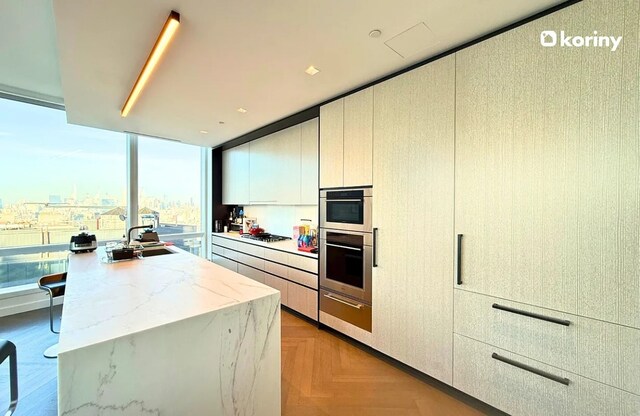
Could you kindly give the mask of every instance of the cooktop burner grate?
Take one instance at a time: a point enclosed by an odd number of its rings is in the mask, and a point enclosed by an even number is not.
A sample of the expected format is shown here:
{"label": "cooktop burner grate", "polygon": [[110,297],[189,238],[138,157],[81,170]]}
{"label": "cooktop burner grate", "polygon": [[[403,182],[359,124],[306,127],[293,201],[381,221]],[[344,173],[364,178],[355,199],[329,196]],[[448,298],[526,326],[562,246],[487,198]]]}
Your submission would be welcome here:
{"label": "cooktop burner grate", "polygon": [[289,240],[292,238],[283,236],[275,235],[268,233],[262,233],[254,235],[248,234],[242,234],[242,237],[254,240],[265,242],[275,242],[287,240]]}

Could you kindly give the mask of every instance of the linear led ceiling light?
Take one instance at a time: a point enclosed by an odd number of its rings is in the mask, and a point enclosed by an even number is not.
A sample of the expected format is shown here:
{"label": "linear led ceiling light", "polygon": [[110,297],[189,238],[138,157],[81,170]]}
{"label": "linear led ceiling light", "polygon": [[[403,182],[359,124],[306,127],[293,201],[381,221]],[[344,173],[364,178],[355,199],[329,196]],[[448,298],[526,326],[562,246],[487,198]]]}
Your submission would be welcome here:
{"label": "linear led ceiling light", "polygon": [[121,111],[121,116],[126,117],[138,98],[153,71],[174,35],[180,23],[180,14],[175,11],[171,11],[146,62],[142,69]]}

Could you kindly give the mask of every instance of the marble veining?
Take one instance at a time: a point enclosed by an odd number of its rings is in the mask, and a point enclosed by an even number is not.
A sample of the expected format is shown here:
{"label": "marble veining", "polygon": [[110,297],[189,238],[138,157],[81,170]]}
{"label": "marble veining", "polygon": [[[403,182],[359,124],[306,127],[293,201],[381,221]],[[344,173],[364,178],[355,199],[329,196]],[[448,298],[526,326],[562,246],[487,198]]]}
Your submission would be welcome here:
{"label": "marble veining", "polygon": [[65,344],[59,355],[58,371],[59,415],[262,415],[275,416],[280,414],[280,303],[279,292],[175,248],[177,254],[153,257],[128,263],[100,264],[99,253],[71,257],[63,317],[61,339]]}
{"label": "marble veining", "polygon": [[98,260],[105,254],[102,250],[92,253],[72,255],[70,259],[60,342],[61,352],[161,325],[275,293],[273,289],[176,248],[172,247],[176,254],[151,257],[122,263],[104,264]]}

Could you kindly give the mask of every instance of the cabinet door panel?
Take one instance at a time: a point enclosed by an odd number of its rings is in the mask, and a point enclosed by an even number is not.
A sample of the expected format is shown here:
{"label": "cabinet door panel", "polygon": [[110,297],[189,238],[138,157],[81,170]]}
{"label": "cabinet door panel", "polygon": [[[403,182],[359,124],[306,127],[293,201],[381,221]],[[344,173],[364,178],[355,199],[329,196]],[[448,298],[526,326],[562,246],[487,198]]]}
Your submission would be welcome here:
{"label": "cabinet door panel", "polygon": [[265,282],[265,273],[262,271],[242,264],[238,264],[238,268],[237,272],[242,275],[264,284]]}
{"label": "cabinet door panel", "polygon": [[[589,415],[625,416],[638,414],[640,407],[640,396],[612,387],[501,349],[455,334],[455,347],[454,387],[514,416],[521,415],[541,416],[552,415],[580,416]],[[500,358],[505,358],[530,367],[530,369],[543,371],[554,376],[569,379],[569,384],[565,385],[492,357],[494,353]]]}
{"label": "cabinet door panel", "polygon": [[344,98],[344,186],[359,186],[372,184],[373,132],[373,86]]}
{"label": "cabinet door panel", "polygon": [[285,280],[271,275],[267,273],[264,274],[265,281],[265,285],[269,286],[281,292],[281,304],[287,306],[289,305],[288,298],[288,291],[287,286],[288,282]]}
{"label": "cabinet door panel", "polygon": [[337,187],[343,186],[343,113],[343,108],[344,100],[340,99],[320,107],[320,188]]}
{"label": "cabinet door panel", "polygon": [[275,134],[274,150],[277,157],[272,160],[274,173],[276,176],[274,183],[270,185],[276,197],[277,202],[281,204],[296,205],[300,203],[301,179],[301,145],[300,141],[301,137],[301,129],[300,125],[296,125]]}
{"label": "cabinet door panel", "polygon": [[293,309],[314,320],[318,321],[318,292],[297,284],[291,282],[287,282],[287,287],[288,295],[287,293],[288,306]]}
{"label": "cabinet door panel", "polygon": [[377,251],[378,267],[373,269],[373,322],[372,335],[375,348],[446,383],[451,383],[452,363],[453,232],[454,92],[454,57],[450,56],[374,86],[375,103],[374,118],[373,225],[378,228]]}
{"label": "cabinet door panel", "polygon": [[[456,53],[456,233],[464,234],[462,246],[462,276],[465,289],[512,300],[640,328],[640,134],[640,88],[638,75],[640,3],[616,0],[605,2],[583,2]],[[540,48],[539,33],[549,28],[562,28],[568,33],[587,33],[595,27],[602,32],[624,35],[624,51],[612,52],[605,48]]]}
{"label": "cabinet door panel", "polygon": [[300,170],[301,166],[300,151],[300,124],[250,142],[250,198],[253,203],[300,204]]}
{"label": "cabinet door panel", "polygon": [[228,269],[234,272],[237,272],[238,268],[237,269],[238,264],[234,261],[218,255],[216,254],[212,254],[212,262]]}
{"label": "cabinet door panel", "polygon": [[222,195],[223,204],[245,204],[249,202],[249,144],[245,144],[222,152],[222,158],[223,172]]}
{"label": "cabinet door panel", "polygon": [[319,197],[318,170],[318,143],[319,139],[318,132],[318,120],[317,118],[301,124],[301,143],[300,148],[301,152],[300,191],[300,203],[306,205],[317,205]]}

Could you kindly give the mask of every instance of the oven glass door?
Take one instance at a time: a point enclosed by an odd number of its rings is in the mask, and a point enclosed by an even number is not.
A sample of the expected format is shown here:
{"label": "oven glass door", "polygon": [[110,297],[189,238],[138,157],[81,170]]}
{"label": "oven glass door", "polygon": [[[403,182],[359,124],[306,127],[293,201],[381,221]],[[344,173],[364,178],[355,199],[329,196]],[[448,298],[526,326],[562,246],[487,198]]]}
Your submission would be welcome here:
{"label": "oven glass door", "polygon": [[326,255],[326,279],[357,288],[361,290],[365,289],[365,273],[364,269],[365,255],[364,250],[363,237],[359,235],[355,235],[327,232],[326,242],[324,248]]}
{"label": "oven glass door", "polygon": [[361,199],[337,200],[332,200],[328,199],[326,202],[326,221],[330,223],[354,224],[363,225],[364,223],[364,201]]}

